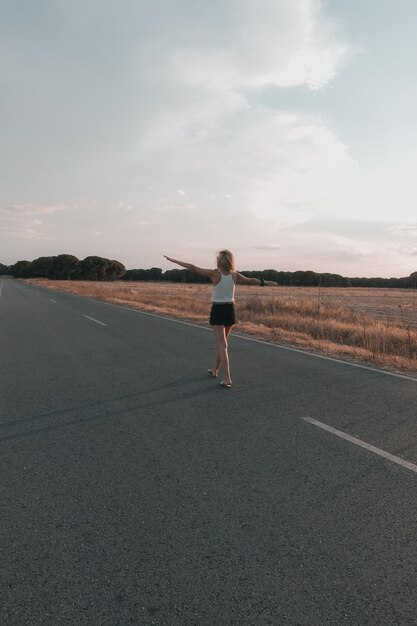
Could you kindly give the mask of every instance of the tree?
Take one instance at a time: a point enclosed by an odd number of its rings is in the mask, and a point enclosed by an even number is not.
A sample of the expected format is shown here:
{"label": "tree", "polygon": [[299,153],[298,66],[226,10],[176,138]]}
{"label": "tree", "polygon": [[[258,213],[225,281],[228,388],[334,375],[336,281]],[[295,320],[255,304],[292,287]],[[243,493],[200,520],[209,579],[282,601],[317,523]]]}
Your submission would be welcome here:
{"label": "tree", "polygon": [[146,280],[146,272],[149,270],[139,269],[133,269],[131,270],[127,270],[125,274],[123,275],[122,280],[131,281],[142,281]]}
{"label": "tree", "polygon": [[153,267],[149,270],[150,279],[149,277],[149,280],[154,281],[160,281],[162,278],[162,270],[161,268]]}
{"label": "tree", "polygon": [[62,280],[68,280],[72,278],[76,278],[77,274],[79,271],[79,262],[78,258],[72,255],[68,254],[61,254],[55,257],[49,274],[49,279]]}
{"label": "tree", "polygon": [[412,273],[411,273],[407,280],[408,286],[411,288],[416,288],[417,286],[417,271]]}
{"label": "tree", "polygon": [[99,281],[108,280],[115,280],[123,275],[126,271],[124,265],[115,260],[110,260],[102,257],[94,256],[88,256],[79,263],[80,275],[84,280],[95,280]]}
{"label": "tree", "polygon": [[40,257],[32,261],[30,269],[30,277],[39,278],[49,278],[52,271],[53,267],[56,257],[53,256],[44,257]]}
{"label": "tree", "polygon": [[105,279],[112,281],[116,280],[121,277],[126,273],[126,269],[123,264],[116,260],[109,260],[106,266],[106,270]]}
{"label": "tree", "polygon": [[80,271],[81,277],[85,280],[105,280],[106,268],[108,260],[101,257],[95,256],[88,256],[80,262]]}
{"label": "tree", "polygon": [[32,263],[26,260],[22,260],[17,262],[13,265],[9,267],[11,274],[16,278],[28,278],[31,274],[31,267]]}

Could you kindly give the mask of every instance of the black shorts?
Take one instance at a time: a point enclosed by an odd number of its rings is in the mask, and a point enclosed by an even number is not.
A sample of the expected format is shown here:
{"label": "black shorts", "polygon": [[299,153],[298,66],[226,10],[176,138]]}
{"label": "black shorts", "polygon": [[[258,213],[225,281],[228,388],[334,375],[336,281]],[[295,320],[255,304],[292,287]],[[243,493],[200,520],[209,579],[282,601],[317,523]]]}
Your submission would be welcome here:
{"label": "black shorts", "polygon": [[210,316],[210,325],[232,326],[237,323],[237,319],[236,308],[234,303],[213,303],[212,306]]}

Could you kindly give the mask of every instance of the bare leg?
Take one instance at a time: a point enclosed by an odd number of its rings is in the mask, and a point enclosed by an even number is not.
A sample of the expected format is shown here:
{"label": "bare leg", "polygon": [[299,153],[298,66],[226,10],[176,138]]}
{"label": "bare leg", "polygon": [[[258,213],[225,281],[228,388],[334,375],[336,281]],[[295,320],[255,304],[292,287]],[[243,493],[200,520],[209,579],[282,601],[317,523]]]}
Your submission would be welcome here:
{"label": "bare leg", "polygon": [[[216,348],[216,352],[215,365],[212,369],[213,374],[217,374],[220,367],[221,360],[220,357],[220,351],[218,347],[217,347]],[[217,340],[216,341],[216,346],[217,346]]]}
{"label": "bare leg", "polygon": [[[222,383],[223,384],[231,384],[232,383],[231,379],[229,363],[228,348],[228,344],[225,329],[225,327],[221,326],[212,326],[215,334],[217,346],[217,350],[220,357],[220,363],[224,370],[226,376]],[[230,329],[228,333],[229,335]]]}
{"label": "bare leg", "polygon": [[[214,376],[217,376],[220,366],[221,362],[220,351],[219,347],[217,343],[217,337],[216,339],[216,343],[217,347],[216,351],[215,366],[210,370]],[[229,335],[232,329],[232,326],[228,326],[224,328],[226,341],[227,341]]]}

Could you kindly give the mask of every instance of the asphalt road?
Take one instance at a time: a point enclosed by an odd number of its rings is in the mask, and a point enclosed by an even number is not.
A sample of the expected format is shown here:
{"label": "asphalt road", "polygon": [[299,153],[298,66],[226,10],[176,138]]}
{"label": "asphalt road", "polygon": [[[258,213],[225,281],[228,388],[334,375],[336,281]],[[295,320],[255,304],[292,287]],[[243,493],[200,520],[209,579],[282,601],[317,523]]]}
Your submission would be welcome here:
{"label": "asphalt road", "polygon": [[1,590],[0,623],[6,625],[230,625],[417,625],[417,473],[302,419],[310,417],[402,459],[417,464],[416,381],[232,336],[230,346],[234,389],[227,390],[205,375],[212,362],[213,338],[207,329],[5,279],[0,296],[0,574]]}

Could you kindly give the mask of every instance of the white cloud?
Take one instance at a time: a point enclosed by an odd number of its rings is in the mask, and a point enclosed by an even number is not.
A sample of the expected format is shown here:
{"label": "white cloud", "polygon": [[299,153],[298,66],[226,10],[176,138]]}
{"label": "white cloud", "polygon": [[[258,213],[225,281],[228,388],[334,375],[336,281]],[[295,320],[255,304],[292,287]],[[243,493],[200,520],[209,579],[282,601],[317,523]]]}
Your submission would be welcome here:
{"label": "white cloud", "polygon": [[0,225],[0,234],[4,234],[6,237],[27,240],[36,240],[45,241],[53,239],[48,235],[33,228],[31,228],[29,224],[27,225],[22,225],[18,228],[9,227]]}
{"label": "white cloud", "polygon": [[[382,222],[411,223],[415,220],[417,201],[417,188],[415,184],[415,173],[417,169],[417,158],[414,154],[397,159],[395,163],[389,162],[385,168],[367,169],[358,168],[356,175],[352,176],[350,184],[346,186],[344,193],[339,195],[337,209],[340,214],[361,219],[366,219],[372,222],[377,221]],[[394,228],[398,230],[398,225]]]}
{"label": "white cloud", "polygon": [[254,246],[254,249],[258,250],[275,251],[283,249],[281,245],[273,244],[264,244],[262,245]]}
{"label": "white cloud", "polygon": [[[239,0],[227,0],[220,5],[213,4],[201,16],[198,9],[189,17],[184,12],[185,3],[180,2],[174,15],[169,11],[158,16],[160,37],[149,40],[145,34],[137,48],[136,69],[146,104],[148,94],[153,106],[143,105],[136,138],[120,157],[126,166],[139,163],[144,177],[155,182],[154,189],[162,179],[166,189],[176,180],[183,180],[192,191],[199,211],[205,204],[196,200],[200,194],[217,201],[219,211],[228,208],[222,202],[233,199],[242,215],[268,219],[279,217],[282,224],[291,223],[322,208],[321,203],[349,185],[357,167],[346,147],[321,119],[250,105],[244,90],[263,88],[271,83],[283,87],[305,85],[312,89],[323,88],[334,78],[349,50],[337,31],[337,24],[326,15],[322,0],[264,0],[261,12],[257,0],[246,0],[244,12]],[[169,197],[156,211],[182,210],[173,197]],[[185,195],[184,188],[176,188],[178,194]]]}
{"label": "white cloud", "polygon": [[134,209],[134,206],[133,208],[132,204],[121,201],[114,205],[113,209],[117,211],[123,211],[127,212],[135,210]]}
{"label": "white cloud", "polygon": [[10,216],[14,215],[19,216],[32,215],[36,215],[40,214],[45,215],[50,215],[55,213],[64,209],[64,205],[41,205],[33,204],[27,203],[29,204],[15,204],[10,206],[0,207],[0,215],[6,216]]}
{"label": "white cloud", "polygon": [[178,40],[175,36],[175,52],[171,55],[169,66],[177,75],[181,73],[184,81],[194,86],[207,86],[224,89],[239,89],[243,87],[259,87],[269,83],[285,87],[306,84],[312,89],[321,88],[334,77],[348,47],[339,39],[336,23],[324,15],[324,2],[320,0],[263,0],[261,7],[258,0],[245,0],[243,11],[241,0],[226,0],[199,20],[196,32],[192,30],[184,34],[182,45],[178,45]]}
{"label": "white cloud", "polygon": [[[50,216],[43,230],[65,233],[65,241],[79,242],[80,233],[90,232],[96,224],[105,239],[115,246],[108,256],[133,257],[137,250],[133,227],[146,223],[148,236],[141,246],[143,264],[152,263],[155,252],[175,237],[181,246],[192,240],[199,252],[218,247],[219,221],[227,214],[231,223],[224,224],[224,236],[237,246],[252,248],[267,227],[272,241],[280,241],[280,228],[303,221],[328,206],[357,176],[357,165],[335,133],[322,119],[251,104],[246,90],[259,90],[271,84],[285,88],[303,85],[312,90],[325,88],[341,68],[349,50],[322,0],[262,0],[262,11],[258,0],[236,0],[211,3],[190,3],[185,0],[158,0],[148,3],[129,3],[122,13],[116,3],[106,1],[99,33],[95,26],[96,4],[73,3],[61,7],[67,16],[58,20],[53,8],[48,9],[50,21],[57,27],[63,50],[66,38],[71,52],[66,58],[58,48],[46,50],[55,63],[34,65],[37,57],[27,56],[27,86],[37,76],[35,103],[49,130],[50,143],[37,170],[32,158],[27,174],[35,191],[53,190],[49,204],[16,205],[13,214]],[[93,34],[96,48],[79,67],[72,51],[75,31],[80,36],[80,20],[85,34],[84,46]],[[104,78],[90,58],[102,51],[108,65]],[[53,103],[42,101],[42,93],[50,93],[50,85],[62,85],[62,70],[67,68],[65,85],[53,92]],[[124,33],[110,55],[108,43],[115,32]],[[53,112],[70,110],[66,125]],[[94,203],[74,202],[74,198],[98,198]],[[189,196],[192,188],[192,202],[178,202],[180,196]],[[80,209],[76,220],[69,220],[69,212]],[[72,168],[57,154],[72,158]],[[34,145],[38,151],[41,137],[34,137]],[[64,204],[54,203],[53,198],[64,198]]]}
{"label": "white cloud", "polygon": [[397,224],[392,226],[388,229],[392,234],[396,236],[409,237],[417,237],[417,223],[412,223],[410,224]]}
{"label": "white cloud", "polygon": [[159,212],[171,211],[175,212],[179,212],[187,210],[195,209],[195,203],[166,203],[168,204],[158,205],[154,206],[154,211]]}

